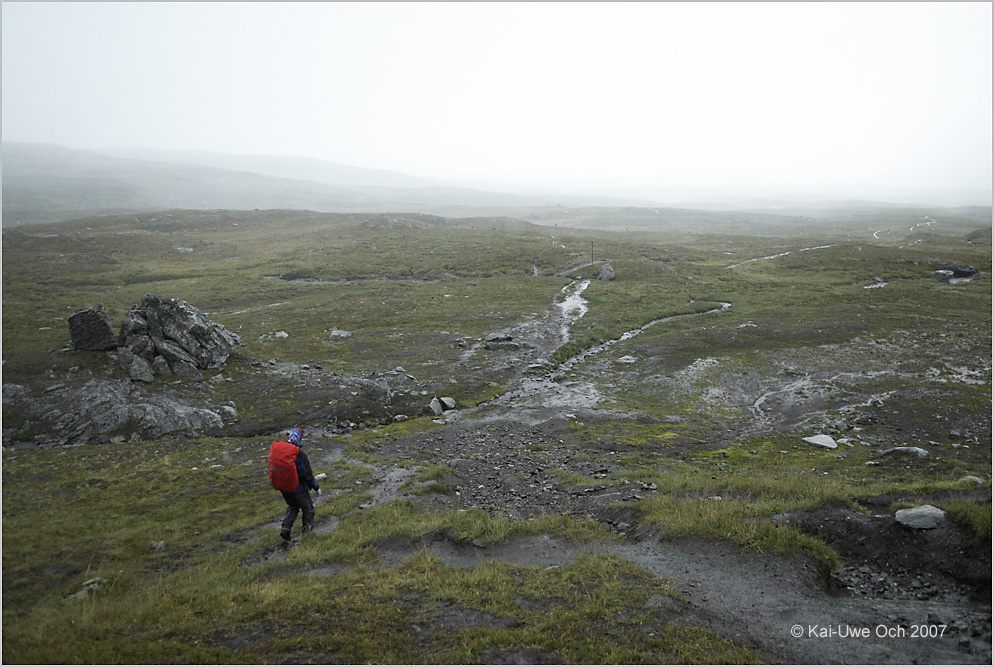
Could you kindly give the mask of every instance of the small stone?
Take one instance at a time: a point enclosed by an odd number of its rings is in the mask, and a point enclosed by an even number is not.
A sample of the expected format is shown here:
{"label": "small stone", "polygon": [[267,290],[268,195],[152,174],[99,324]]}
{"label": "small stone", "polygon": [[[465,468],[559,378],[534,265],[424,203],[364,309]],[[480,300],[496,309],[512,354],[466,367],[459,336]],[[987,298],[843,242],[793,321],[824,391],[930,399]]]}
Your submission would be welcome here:
{"label": "small stone", "polygon": [[978,484],[984,484],[985,480],[979,477],[971,475],[967,475],[957,480],[962,483],[964,482]]}

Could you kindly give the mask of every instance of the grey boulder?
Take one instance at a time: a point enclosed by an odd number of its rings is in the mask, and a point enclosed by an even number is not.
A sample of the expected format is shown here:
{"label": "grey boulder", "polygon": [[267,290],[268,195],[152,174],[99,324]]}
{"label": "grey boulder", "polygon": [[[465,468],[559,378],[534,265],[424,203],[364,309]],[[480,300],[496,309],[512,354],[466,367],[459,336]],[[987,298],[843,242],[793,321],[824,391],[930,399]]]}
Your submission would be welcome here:
{"label": "grey boulder", "polygon": [[182,377],[199,379],[198,369],[211,369],[220,367],[241,342],[238,336],[205,316],[200,310],[181,300],[147,294],[125,316],[121,329],[121,338],[125,345],[134,355],[159,368],[163,364],[155,359],[161,357],[173,372]]}
{"label": "grey boulder", "polygon": [[929,457],[929,453],[927,450],[917,447],[895,447],[886,450],[880,454],[880,457],[893,457],[916,458],[924,459]]}
{"label": "grey boulder", "polygon": [[822,434],[802,438],[802,441],[808,444],[827,449],[837,449],[838,446],[834,439],[830,436]]}
{"label": "grey boulder", "polygon": [[895,517],[898,522],[907,528],[925,530],[932,529],[938,526],[945,518],[946,512],[938,508],[931,505],[922,505],[916,507],[897,511]]}
{"label": "grey boulder", "polygon": [[72,346],[78,349],[98,351],[116,349],[119,343],[109,316],[104,309],[102,304],[98,304],[90,308],[78,310],[67,319]]}

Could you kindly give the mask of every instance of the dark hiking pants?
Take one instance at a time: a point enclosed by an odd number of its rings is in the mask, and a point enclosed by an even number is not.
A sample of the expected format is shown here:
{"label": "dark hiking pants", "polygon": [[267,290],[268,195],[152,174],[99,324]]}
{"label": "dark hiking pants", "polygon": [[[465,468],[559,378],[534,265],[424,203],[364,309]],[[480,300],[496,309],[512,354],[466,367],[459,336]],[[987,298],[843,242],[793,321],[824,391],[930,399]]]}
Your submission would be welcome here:
{"label": "dark hiking pants", "polygon": [[313,529],[315,513],[313,504],[308,489],[302,486],[296,493],[281,492],[288,506],[283,522],[281,527],[283,531],[290,532],[297,517],[298,513],[302,511],[303,515],[302,519],[303,529],[302,533]]}

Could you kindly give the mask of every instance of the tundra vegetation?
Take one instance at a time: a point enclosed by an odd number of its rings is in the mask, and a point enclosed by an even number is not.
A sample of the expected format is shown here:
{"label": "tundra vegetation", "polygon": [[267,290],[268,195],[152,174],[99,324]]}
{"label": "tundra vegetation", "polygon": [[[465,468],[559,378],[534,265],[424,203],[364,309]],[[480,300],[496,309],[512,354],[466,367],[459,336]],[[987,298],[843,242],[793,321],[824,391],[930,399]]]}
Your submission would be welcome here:
{"label": "tundra vegetation", "polygon": [[[681,617],[684,601],[673,582],[592,545],[625,542],[637,534],[663,540],[704,539],[806,564],[830,581],[851,556],[802,519],[827,507],[867,517],[870,499],[887,499],[888,513],[929,500],[976,544],[990,585],[991,369],[991,210],[889,210],[768,216],[680,211],[546,209],[520,212],[537,223],[494,217],[449,219],[417,214],[335,214],[292,211],[166,211],[23,226],[3,232],[3,648],[6,661],[22,663],[488,662],[679,663],[766,662],[784,657],[696,616]],[[143,389],[233,405],[238,415],[218,433],[178,433],[156,439],[119,431],[81,443],[59,443],[58,423],[32,410],[31,398],[98,378],[128,378],[105,354],[72,349],[65,320],[75,311],[101,302],[115,324],[147,293],[183,299],[240,336],[242,344],[208,383],[158,376]],[[557,382],[597,388],[598,404],[542,414],[556,429],[522,429],[509,454],[532,466],[502,477],[503,489],[533,485],[527,504],[478,501],[488,480],[465,474],[497,447],[496,424],[516,411],[543,408],[541,396],[500,403],[527,374],[522,359],[543,352],[547,369],[650,323],[644,331],[561,371]],[[284,550],[275,527],[284,505],[265,477],[267,445],[293,425],[303,425],[315,473],[325,473],[316,533]],[[553,567],[498,560],[469,567],[447,563],[429,546],[441,540],[471,551],[538,535],[579,545],[581,556]],[[398,368],[418,384],[406,390],[407,420],[354,392],[332,392],[325,384],[388,373]],[[543,320],[575,280],[589,279],[586,313],[570,328],[568,341],[528,341],[527,325]],[[437,419],[419,412],[433,395],[453,397],[466,420]],[[481,342],[496,331],[511,331],[526,351],[487,350]],[[931,276],[949,263],[974,266],[980,274],[961,284]],[[813,448],[800,440],[818,432],[846,441],[834,450]],[[584,504],[585,493],[600,486],[619,491],[610,502]],[[889,447],[928,449],[926,460],[884,456]],[[618,273],[613,282],[595,279],[605,259]],[[544,489],[566,499],[560,506],[537,498]]]}

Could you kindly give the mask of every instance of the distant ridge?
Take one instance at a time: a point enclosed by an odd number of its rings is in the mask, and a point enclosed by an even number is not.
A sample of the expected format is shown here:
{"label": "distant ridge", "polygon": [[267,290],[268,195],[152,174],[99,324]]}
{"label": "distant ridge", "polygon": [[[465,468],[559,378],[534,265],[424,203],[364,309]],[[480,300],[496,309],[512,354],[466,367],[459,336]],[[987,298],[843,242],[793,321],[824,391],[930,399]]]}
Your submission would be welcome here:
{"label": "distant ridge", "polygon": [[350,166],[313,158],[270,155],[240,155],[203,151],[177,151],[153,149],[116,148],[93,151],[100,154],[123,158],[165,163],[188,163],[228,170],[249,172],[276,177],[313,181],[339,187],[363,187],[412,188],[443,186],[444,182],[438,179],[426,179],[394,171]]}
{"label": "distant ridge", "polygon": [[3,227],[107,215],[176,209],[290,209],[326,212],[419,212],[454,216],[505,215],[509,209],[548,207],[563,203],[586,206],[609,205],[644,205],[644,202],[607,197],[522,195],[459,187],[396,172],[349,167],[312,159],[257,156],[233,156],[204,152],[178,152],[117,149],[134,157],[73,149],[57,145],[3,142]]}

